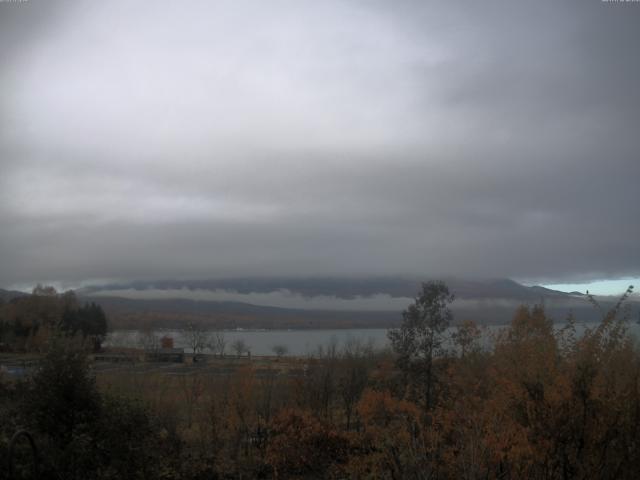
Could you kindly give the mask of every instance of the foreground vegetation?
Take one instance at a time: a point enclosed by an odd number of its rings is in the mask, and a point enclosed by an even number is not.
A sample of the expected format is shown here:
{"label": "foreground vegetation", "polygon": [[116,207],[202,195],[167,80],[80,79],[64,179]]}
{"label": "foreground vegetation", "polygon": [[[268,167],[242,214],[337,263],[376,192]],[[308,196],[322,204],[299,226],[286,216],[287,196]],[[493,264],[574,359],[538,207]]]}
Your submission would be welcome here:
{"label": "foreground vegetation", "polygon": [[[496,335],[489,350],[480,347],[480,330],[471,322],[458,323],[454,351],[445,349],[444,335],[452,316],[447,306],[453,299],[444,283],[426,283],[414,303],[403,314],[403,327],[389,332],[394,352],[377,352],[354,341],[341,349],[331,346],[306,359],[236,360],[211,360],[206,368],[184,367],[149,374],[144,365],[101,371],[91,365],[82,341],[67,330],[51,335],[40,369],[22,381],[3,381],[0,390],[0,461],[7,462],[8,442],[15,431],[24,427],[34,434],[40,457],[41,478],[97,479],[324,478],[452,479],[505,479],[636,478],[640,463],[640,351],[628,333],[624,305],[631,288],[595,328],[577,333],[575,319],[569,318],[564,328],[556,331],[542,306],[518,308],[510,325]],[[16,452],[16,467],[28,477],[30,463],[28,445],[22,441]]]}

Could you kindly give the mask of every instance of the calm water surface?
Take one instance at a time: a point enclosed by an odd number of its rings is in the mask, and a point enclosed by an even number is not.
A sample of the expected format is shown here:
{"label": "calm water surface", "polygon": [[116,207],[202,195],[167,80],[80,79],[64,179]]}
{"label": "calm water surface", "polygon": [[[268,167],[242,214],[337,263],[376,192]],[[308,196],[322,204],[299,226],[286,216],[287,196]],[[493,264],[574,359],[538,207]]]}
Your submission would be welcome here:
{"label": "calm water surface", "polygon": [[[371,345],[376,349],[388,348],[387,329],[326,329],[322,330],[227,330],[223,331],[227,345],[226,354],[233,354],[231,345],[235,340],[243,339],[248,346],[252,355],[273,355],[273,346],[282,345],[286,347],[289,355],[308,355],[316,353],[320,347],[326,347],[335,343],[339,349],[351,342],[358,342]],[[139,330],[120,330],[110,333],[105,344],[109,346],[136,347],[140,346],[143,335]],[[160,330],[153,333],[158,337],[167,336],[174,338],[174,347],[182,347],[189,351],[181,332],[176,330]],[[484,328],[482,343],[487,347],[491,342],[491,336],[505,326],[489,326]],[[640,325],[631,322],[629,331],[638,338],[640,333]],[[576,324],[578,335],[587,327],[593,327],[597,324]],[[565,324],[559,323],[555,327],[562,328]],[[449,329],[447,336],[453,333],[454,329]]]}

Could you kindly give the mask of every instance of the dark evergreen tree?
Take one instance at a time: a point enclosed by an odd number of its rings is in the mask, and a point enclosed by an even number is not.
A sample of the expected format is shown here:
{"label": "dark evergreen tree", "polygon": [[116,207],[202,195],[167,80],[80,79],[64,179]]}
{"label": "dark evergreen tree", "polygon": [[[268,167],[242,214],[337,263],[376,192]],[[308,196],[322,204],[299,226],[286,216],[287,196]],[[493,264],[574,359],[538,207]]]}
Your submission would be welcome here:
{"label": "dark evergreen tree", "polygon": [[453,317],[448,305],[454,300],[454,295],[450,293],[445,283],[440,281],[431,281],[422,284],[422,290],[411,305],[403,312],[403,322],[400,328],[389,330],[388,337],[397,356],[398,365],[405,375],[407,381],[423,394],[425,409],[430,409],[433,404],[434,376],[434,358],[444,353],[443,348],[444,333],[449,326]]}

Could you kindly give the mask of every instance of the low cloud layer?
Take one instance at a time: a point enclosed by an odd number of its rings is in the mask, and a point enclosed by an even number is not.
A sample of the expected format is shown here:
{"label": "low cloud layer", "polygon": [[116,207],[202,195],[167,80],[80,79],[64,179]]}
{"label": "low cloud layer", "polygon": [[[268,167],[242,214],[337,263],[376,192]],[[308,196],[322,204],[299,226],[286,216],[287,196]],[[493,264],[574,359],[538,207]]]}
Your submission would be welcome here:
{"label": "low cloud layer", "polygon": [[80,283],[89,279],[186,278],[255,275],[338,275],[405,274],[503,277],[560,282],[640,275],[638,204],[639,152],[640,4],[571,1],[503,2],[215,1],[35,1],[0,4],[0,286],[51,280]]}

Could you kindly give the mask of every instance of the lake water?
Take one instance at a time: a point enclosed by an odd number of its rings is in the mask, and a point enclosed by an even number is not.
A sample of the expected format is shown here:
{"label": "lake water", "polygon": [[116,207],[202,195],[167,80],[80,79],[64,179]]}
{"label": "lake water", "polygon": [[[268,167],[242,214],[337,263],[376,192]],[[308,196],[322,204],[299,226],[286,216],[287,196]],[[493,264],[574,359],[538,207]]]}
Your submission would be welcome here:
{"label": "lake water", "polygon": [[[386,337],[387,329],[333,329],[329,330],[226,330],[222,332],[227,343],[226,354],[233,354],[231,346],[234,341],[243,340],[249,348],[252,355],[273,355],[273,346],[282,345],[286,347],[289,355],[301,356],[316,353],[319,347],[334,344],[341,348],[349,342],[356,341],[367,344],[371,344],[376,349],[384,348],[389,343]],[[112,332],[108,337],[105,346],[137,347],[141,344],[143,335],[138,331],[121,331]],[[185,348],[189,352],[181,331],[162,330],[154,333],[159,337],[166,335],[174,339],[174,347]]]}
{"label": "lake water", "polygon": [[[387,329],[326,329],[322,330],[227,330],[223,331],[224,336],[227,343],[226,354],[233,354],[231,346],[234,341],[243,340],[249,348],[252,355],[273,355],[273,346],[282,345],[286,347],[289,355],[303,356],[316,353],[319,347],[326,347],[334,343],[340,349],[350,342],[358,341],[362,344],[370,344],[376,349],[383,349],[389,346],[387,335]],[[110,333],[104,346],[139,347],[143,336],[141,332],[134,330],[121,330]],[[159,330],[154,333],[157,337],[168,336],[173,338],[175,347],[188,349],[181,332],[174,330]],[[483,329],[482,343],[486,346],[490,344],[492,334],[505,326],[488,326]],[[629,332],[639,338],[640,326],[636,323],[629,323]],[[583,324],[578,323],[576,327],[578,335],[585,327],[593,327],[597,324]],[[556,328],[562,328],[565,324],[557,324]],[[451,328],[446,335],[453,333]]]}

